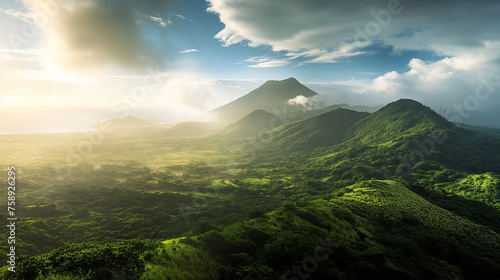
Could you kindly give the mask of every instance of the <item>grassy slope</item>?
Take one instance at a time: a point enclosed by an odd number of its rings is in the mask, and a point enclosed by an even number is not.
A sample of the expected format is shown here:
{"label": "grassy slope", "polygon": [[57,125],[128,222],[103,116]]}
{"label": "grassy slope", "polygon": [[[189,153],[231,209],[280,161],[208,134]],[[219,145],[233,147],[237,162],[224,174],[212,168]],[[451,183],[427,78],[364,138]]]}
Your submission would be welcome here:
{"label": "grassy slope", "polygon": [[[218,266],[221,279],[276,279],[295,264],[299,264],[308,257],[314,257],[314,251],[320,243],[319,239],[341,245],[333,247],[333,252],[311,275],[313,279],[383,279],[387,277],[402,279],[491,279],[500,272],[500,236],[494,232],[447,211],[430,203],[398,183],[391,181],[366,181],[342,189],[321,199],[289,204],[259,218],[221,228],[208,231],[197,237],[171,242],[147,253],[145,270],[142,279],[151,279],[155,275],[164,279],[168,275],[185,275],[175,279],[196,279],[187,275],[216,275],[214,268]],[[31,267],[28,263],[21,263],[27,269]],[[35,258],[40,259],[48,258],[43,255]],[[210,257],[200,251],[210,252]]]}
{"label": "grassy slope", "polygon": [[353,125],[346,133],[346,140],[336,146],[323,148],[329,155],[320,157],[304,168],[313,170],[317,177],[358,180],[362,179],[395,177],[407,179],[413,174],[418,174],[417,170],[424,168],[427,163],[438,163],[429,168],[445,169],[449,168],[458,172],[482,173],[487,172],[500,172],[500,142],[497,138],[468,131],[458,128],[428,108],[417,102],[410,100],[400,100],[390,104]]}
{"label": "grassy slope", "polygon": [[238,121],[228,126],[218,135],[219,137],[234,138],[250,138],[259,136],[271,129],[277,127],[281,126],[284,122],[272,114],[262,110],[256,110]]}
{"label": "grassy slope", "polygon": [[348,133],[349,140],[342,144],[342,148],[363,146],[378,150],[383,150],[387,153],[403,157],[408,161],[419,161],[422,154],[424,160],[429,159],[435,160],[447,166],[457,170],[471,172],[484,172],[491,171],[500,172],[500,139],[468,131],[455,126],[430,109],[413,100],[400,100],[390,104],[356,124]]}
{"label": "grassy slope", "polygon": [[[422,278],[457,279],[474,277],[487,279],[500,271],[499,260],[500,236],[488,229],[433,205],[401,185],[392,181],[370,181],[343,188],[328,198],[297,203],[280,208],[264,217],[247,223],[248,229],[241,225],[237,230],[229,228],[220,231],[222,237],[210,232],[199,237],[214,255],[224,256],[221,262],[235,268],[227,256],[234,254],[247,254],[264,265],[271,267],[277,276],[295,263],[313,255],[314,248],[318,245],[317,237],[325,239],[328,235],[333,242],[342,244],[338,251],[339,256],[333,256],[314,273],[312,279],[340,279],[340,275],[351,279],[395,277],[402,279]],[[214,248],[209,245],[215,240],[219,240],[217,244],[223,247]],[[230,240],[236,240],[240,244],[250,244],[241,248]],[[253,232],[257,228],[260,234]],[[347,262],[340,259],[346,257]],[[252,248],[252,241],[256,247]]]}
{"label": "grassy slope", "polygon": [[343,103],[344,104],[333,105],[320,109],[312,110],[298,111],[282,115],[283,120],[285,120],[289,122],[293,122],[306,119],[315,117],[320,115],[340,108],[354,111],[372,113],[376,111],[383,106],[370,107],[366,106],[351,106],[347,104]]}
{"label": "grassy slope", "polygon": [[267,133],[272,140],[272,144],[268,148],[275,150],[290,150],[301,151],[321,146],[329,146],[337,144],[343,141],[346,131],[360,120],[368,116],[368,113],[358,112],[345,109],[337,109],[316,117],[288,124],[277,128]]}

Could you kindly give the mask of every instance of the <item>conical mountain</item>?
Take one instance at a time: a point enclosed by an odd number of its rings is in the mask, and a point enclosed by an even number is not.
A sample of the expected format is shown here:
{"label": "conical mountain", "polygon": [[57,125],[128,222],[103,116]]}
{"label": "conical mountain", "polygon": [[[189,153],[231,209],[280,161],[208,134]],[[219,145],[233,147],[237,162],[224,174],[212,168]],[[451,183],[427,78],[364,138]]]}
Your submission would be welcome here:
{"label": "conical mountain", "polygon": [[[291,105],[288,101],[299,96],[309,99],[319,95],[302,84],[294,78],[287,78],[289,79],[278,81],[268,81],[256,89],[245,95],[225,105],[211,111],[203,114],[194,119],[197,121],[205,121],[211,119],[217,122],[224,123],[227,125],[237,121],[247,115],[256,110],[262,110],[279,115],[304,109],[303,105]],[[307,105],[314,109],[313,100]]]}
{"label": "conical mountain", "polygon": [[256,110],[238,121],[226,127],[218,136],[230,138],[245,138],[256,137],[272,129],[280,126],[284,124],[284,122],[274,115],[270,113],[263,110]]}

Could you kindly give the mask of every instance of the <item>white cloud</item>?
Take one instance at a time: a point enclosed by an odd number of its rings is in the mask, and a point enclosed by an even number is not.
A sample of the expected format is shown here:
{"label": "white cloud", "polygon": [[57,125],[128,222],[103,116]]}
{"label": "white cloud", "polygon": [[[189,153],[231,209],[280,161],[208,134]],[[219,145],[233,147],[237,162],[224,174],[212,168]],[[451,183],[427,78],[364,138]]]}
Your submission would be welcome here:
{"label": "white cloud", "polygon": [[191,74],[181,73],[175,73],[169,75],[161,90],[161,94],[164,96],[165,102],[165,106],[176,104],[176,107],[179,107],[187,111],[203,111],[211,100],[211,94],[208,90],[206,85],[214,81],[210,79],[202,78]]}
{"label": "white cloud", "polygon": [[284,66],[290,64],[290,61],[282,59],[276,59],[270,58],[266,56],[258,56],[247,59],[246,62],[255,63],[257,64],[250,65],[247,67],[260,68],[266,68],[279,67]]}
{"label": "white cloud", "polygon": [[310,102],[309,98],[306,97],[302,95],[300,95],[292,99],[288,100],[288,102],[286,102],[290,105],[298,105],[305,106]]}
{"label": "white cloud", "polygon": [[[429,50],[445,56],[479,56],[483,53],[490,53],[497,57],[499,51],[489,46],[500,42],[500,16],[500,2],[492,0],[478,1],[462,1],[458,3],[452,0],[436,1],[427,0],[417,1],[393,1],[381,0],[339,1],[317,0],[306,1],[298,0],[254,0],[250,1],[240,0],[209,0],[210,5],[208,11],[216,13],[225,26],[215,37],[227,46],[234,44],[246,44],[252,47],[261,46],[270,46],[274,52],[288,52],[288,59],[303,57],[309,58],[308,63],[333,63],[341,61],[352,56],[367,54],[365,48],[375,43],[393,47],[395,51],[412,50]],[[492,57],[484,56],[487,60],[492,61]]]}
{"label": "white cloud", "polygon": [[184,50],[180,52],[181,54],[190,53],[197,52],[201,52],[197,49],[186,49],[188,50]]}
{"label": "white cloud", "polygon": [[[484,125],[498,127],[497,117],[492,118],[497,112],[500,105],[500,72],[492,72],[480,64],[472,65],[467,59],[455,58],[445,58],[436,62],[427,62],[414,58],[407,65],[411,68],[402,74],[395,71],[388,72],[370,81],[366,80],[353,80],[328,84],[306,83],[310,88],[322,94],[322,101],[328,104],[336,104],[345,102],[351,105],[382,105],[401,98],[410,98],[416,100],[437,110],[441,107],[447,109],[451,120],[456,122],[458,114],[462,122],[479,125]],[[472,108],[461,116],[455,108]]]}
{"label": "white cloud", "polygon": [[370,42],[359,42],[357,43],[341,43],[336,50],[327,50],[315,49],[306,51],[302,50],[298,52],[291,52],[286,55],[291,59],[295,59],[301,57],[309,58],[300,64],[319,63],[328,63],[349,62],[350,57],[368,54],[372,54],[372,52],[366,51],[360,51],[359,49],[370,45]]}
{"label": "white cloud", "polygon": [[8,15],[23,21],[30,24],[33,23],[32,17],[29,14],[14,10],[8,9],[10,10],[2,9],[0,7],[0,12],[2,12]]}
{"label": "white cloud", "polygon": [[144,15],[146,18],[154,22],[158,23],[161,27],[165,27],[170,24],[172,24],[172,23],[169,19],[165,20],[162,18],[158,16]]}
{"label": "white cloud", "polygon": [[259,68],[268,68],[279,67],[284,66],[290,64],[290,62],[286,60],[268,60],[270,61],[263,62],[253,65],[248,66],[248,67]]}
{"label": "white cloud", "polygon": [[188,18],[182,15],[178,14],[170,13],[169,15],[179,18],[185,21],[194,22],[195,22],[195,21]]}
{"label": "white cloud", "polygon": [[270,60],[267,56],[255,56],[257,57],[252,57],[246,60],[246,62],[259,63],[266,62]]}
{"label": "white cloud", "polygon": [[318,100],[319,98],[320,97],[316,96],[308,98],[302,95],[300,95],[287,101],[288,106],[289,105],[300,106],[307,110],[315,109],[319,107],[320,103]]}

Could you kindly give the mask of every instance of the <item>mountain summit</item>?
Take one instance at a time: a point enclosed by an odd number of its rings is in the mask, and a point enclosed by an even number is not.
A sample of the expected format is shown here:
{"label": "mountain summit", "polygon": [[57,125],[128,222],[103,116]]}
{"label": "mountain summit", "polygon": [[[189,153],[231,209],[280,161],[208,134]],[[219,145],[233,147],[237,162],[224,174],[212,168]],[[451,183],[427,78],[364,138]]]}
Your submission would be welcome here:
{"label": "mountain summit", "polygon": [[379,155],[384,155],[385,159],[394,158],[393,163],[403,164],[410,165],[415,165],[419,162],[426,160],[433,160],[445,166],[456,170],[474,172],[500,171],[500,142],[498,138],[469,131],[458,127],[441,116],[430,108],[416,101],[408,99],[401,99],[387,105],[381,109],[356,123],[346,134],[346,140],[338,147],[345,150],[351,147],[370,147],[363,152],[372,161]]}
{"label": "mountain summit", "polygon": [[365,119],[356,124],[353,128],[353,138],[366,143],[377,144],[394,140],[401,138],[428,137],[433,131],[442,130],[449,130],[454,128],[453,124],[449,122],[430,108],[414,100],[408,99],[400,99],[400,100],[390,103],[385,106]]}
{"label": "mountain summit", "polygon": [[284,80],[270,80],[265,83],[255,90],[248,94],[248,96],[256,96],[262,94],[266,95],[272,93],[273,98],[286,98],[287,100],[295,98],[297,96],[301,95],[305,97],[312,97],[318,94],[302,84],[297,80],[292,77]]}
{"label": "mountain summit", "polygon": [[[292,112],[307,109],[316,109],[321,106],[316,99],[319,95],[315,92],[302,84],[294,78],[289,78],[281,81],[271,80],[266,82],[258,88],[243,96],[225,105],[199,116],[194,120],[201,121],[206,121],[206,118],[215,117],[216,121],[227,125],[235,122],[247,115],[257,110],[263,110],[276,115],[281,115]],[[296,102],[292,102],[296,99]]]}

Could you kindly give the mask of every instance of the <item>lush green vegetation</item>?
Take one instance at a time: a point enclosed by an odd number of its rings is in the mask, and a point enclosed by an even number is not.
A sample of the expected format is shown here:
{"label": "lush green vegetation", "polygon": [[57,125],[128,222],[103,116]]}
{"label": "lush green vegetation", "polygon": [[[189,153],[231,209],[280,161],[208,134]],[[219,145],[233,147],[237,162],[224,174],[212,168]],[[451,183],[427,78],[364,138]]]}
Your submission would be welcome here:
{"label": "lush green vegetation", "polygon": [[72,277],[80,279],[120,279],[124,276],[139,277],[144,272],[145,258],[147,258],[147,252],[156,248],[155,243],[147,240],[129,240],[124,242],[104,244],[84,243],[76,244],[60,248],[44,255],[32,256],[20,256],[17,261],[16,271],[15,274],[5,269],[1,272],[2,279],[55,279],[67,277]]}
{"label": "lush green vegetation", "polygon": [[316,117],[288,124],[278,128],[269,133],[268,137],[272,139],[271,145],[266,148],[270,150],[291,151],[299,151],[324,146],[332,146],[342,142],[348,129],[352,127],[355,123],[368,116],[368,113],[352,111],[345,109],[338,109]]}
{"label": "lush green vegetation", "polygon": [[217,135],[218,137],[235,138],[253,138],[263,134],[270,130],[280,126],[284,124],[282,120],[272,114],[262,110],[257,110],[244,117],[240,120],[230,125],[224,129],[221,133]]}
{"label": "lush green vegetation", "polygon": [[[246,139],[220,137],[215,135],[176,137],[146,128],[143,134],[122,129],[105,134],[102,143],[96,145],[78,161],[66,162],[66,156],[83,139],[76,135],[0,136],[2,158],[0,165],[17,167],[16,214],[19,218],[16,239],[16,273],[2,268],[0,279],[281,279],[369,279],[494,279],[500,272],[500,179],[499,175],[500,139],[460,130],[429,109],[413,101],[402,99],[372,114],[340,110],[279,127],[260,138]],[[0,253],[6,257],[10,245],[4,242],[0,244]],[[5,222],[7,215],[4,211],[0,216]]]}

